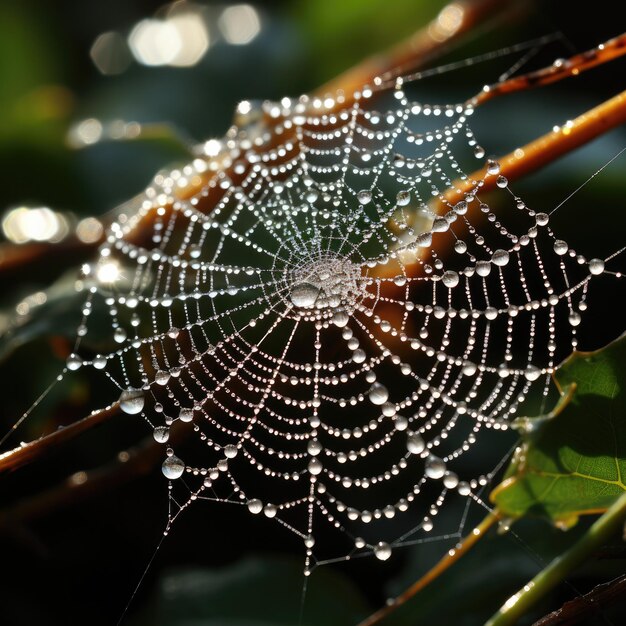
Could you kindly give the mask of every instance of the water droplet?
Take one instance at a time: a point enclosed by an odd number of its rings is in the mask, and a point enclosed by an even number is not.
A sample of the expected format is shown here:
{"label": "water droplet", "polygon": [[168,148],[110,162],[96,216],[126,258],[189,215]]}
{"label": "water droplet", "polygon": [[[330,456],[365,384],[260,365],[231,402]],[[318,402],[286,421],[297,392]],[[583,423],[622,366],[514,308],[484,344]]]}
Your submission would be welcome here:
{"label": "water droplet", "polygon": [[485,155],[485,151],[481,146],[477,145],[474,149],[474,155],[475,157],[480,159],[484,157]]}
{"label": "water droplet", "polygon": [[300,308],[310,308],[314,306],[320,292],[316,286],[309,283],[301,283],[296,285],[291,289],[290,298],[294,305]]}
{"label": "water droplet", "polygon": [[397,411],[396,406],[394,403],[390,402],[385,402],[382,406],[382,414],[387,417],[391,417],[395,415]]}
{"label": "water droplet", "polygon": [[266,517],[271,518],[275,517],[277,514],[278,510],[276,506],[272,504],[266,504],[263,510],[264,513]]}
{"label": "water droplet", "polygon": [[164,443],[168,441],[169,437],[169,428],[164,426],[156,426],[153,431],[153,437],[156,442],[160,443]]}
{"label": "water droplet", "polygon": [[462,254],[466,252],[467,248],[467,246],[465,242],[461,240],[457,240],[454,245],[454,248],[457,253]]}
{"label": "water droplet", "polygon": [[333,313],[332,318],[332,322],[337,326],[341,328],[346,326],[349,320],[349,316],[347,312],[343,310],[338,310]]}
{"label": "water droplet", "polygon": [[529,365],[524,372],[525,378],[530,381],[534,381],[538,379],[541,375],[541,370],[537,367],[533,365]]}
{"label": "water droplet", "polygon": [[160,385],[163,386],[167,384],[170,378],[170,373],[166,371],[160,370],[158,370],[155,375],[155,382]]}
{"label": "water droplet", "polygon": [[376,557],[380,560],[384,561],[389,559],[392,553],[391,547],[388,543],[380,541],[376,544],[374,548],[374,553]]}
{"label": "water droplet", "polygon": [[305,547],[310,548],[308,549],[313,548],[315,544],[315,540],[313,536],[311,535],[307,535],[304,539],[304,541]]}
{"label": "water droplet", "polygon": [[308,466],[308,470],[311,474],[315,476],[320,474],[323,470],[323,466],[321,462],[316,458],[314,458],[309,461]]}
{"label": "water droplet", "polygon": [[126,332],[123,328],[119,327],[115,329],[114,334],[114,340],[118,343],[122,343],[126,340],[127,336]]}
{"label": "water droplet", "polygon": [[190,257],[194,259],[196,259],[200,257],[201,253],[201,248],[199,245],[195,244],[191,244],[188,248],[188,252]]}
{"label": "water droplet", "polygon": [[185,422],[191,422],[193,418],[193,409],[189,408],[181,408],[178,417],[180,421]]}
{"label": "water droplet", "polygon": [[500,172],[500,167],[499,163],[495,161],[490,159],[487,164],[487,173],[490,175],[498,175]]}
{"label": "water droplet", "polygon": [[457,488],[457,492],[462,496],[468,496],[471,492],[471,487],[469,483],[465,481],[461,481],[460,483],[459,481]]}
{"label": "water droplet", "polygon": [[605,268],[605,264],[602,259],[594,258],[589,261],[589,270],[592,275],[597,275],[602,274]]}
{"label": "water droplet", "polygon": [[321,453],[322,449],[323,449],[321,444],[317,439],[313,439],[308,442],[307,451],[310,455],[315,456]]}
{"label": "water droplet", "polygon": [[487,261],[479,261],[476,265],[476,272],[479,276],[484,277],[488,276],[491,271],[491,263]]}
{"label": "water droplet", "polygon": [[253,514],[257,514],[261,513],[263,509],[263,505],[260,499],[252,499],[247,502],[247,504],[248,510]]}
{"label": "water droplet", "polygon": [[67,359],[66,364],[68,369],[73,371],[78,370],[82,366],[83,362],[82,358],[77,355],[73,353]]}
{"label": "water droplet", "polygon": [[501,249],[497,249],[492,256],[492,261],[495,265],[500,266],[506,266],[509,261],[509,253],[506,251]]}
{"label": "water droplet", "polygon": [[366,354],[364,350],[359,348],[355,350],[354,351],[352,355],[352,360],[356,363],[360,363],[364,362],[366,358]]}
{"label": "water droplet", "polygon": [[396,204],[399,206],[405,206],[409,204],[411,199],[411,195],[409,191],[405,190],[401,190],[397,195],[396,198]]}
{"label": "water droplet", "polygon": [[498,176],[497,180],[496,181],[496,185],[500,188],[505,188],[508,184],[508,179],[504,176]]}
{"label": "water droplet", "polygon": [[561,240],[556,240],[554,243],[554,249],[555,253],[559,255],[563,255],[567,253],[568,249],[568,245],[565,241]]}
{"label": "water droplet", "polygon": [[357,193],[357,198],[360,204],[364,205],[369,203],[372,199],[372,195],[370,191],[368,190],[362,190]]}
{"label": "water droplet", "polygon": [[232,444],[227,444],[223,449],[224,454],[226,458],[231,459],[235,458],[237,456],[238,452],[237,446]]}
{"label": "water droplet", "polygon": [[97,355],[93,360],[93,367],[100,370],[105,368],[107,363],[107,359],[105,356],[101,355]]}
{"label": "water droplet", "polygon": [[537,213],[535,217],[538,226],[543,226],[547,225],[549,221],[549,217],[548,214],[544,213]]}
{"label": "water droplet", "polygon": [[572,312],[569,316],[568,318],[569,322],[573,327],[577,326],[581,323],[582,319],[579,313],[575,312]]}
{"label": "water droplet", "polygon": [[383,385],[377,382],[375,382],[371,387],[369,391],[369,398],[372,403],[376,405],[381,405],[385,403],[388,399],[389,395],[387,388]]}
{"label": "water droplet", "polygon": [[459,479],[457,474],[453,472],[446,471],[443,479],[443,483],[446,488],[451,489],[456,488],[459,483]]}
{"label": "water droplet", "polygon": [[141,412],[144,406],[145,399],[144,396],[144,392],[140,389],[129,388],[123,391],[119,397],[120,407],[122,411],[128,414],[136,414]]}
{"label": "water droplet", "polygon": [[166,458],[162,465],[162,472],[164,476],[170,480],[178,479],[183,473],[185,469],[185,465],[183,461],[174,455],[171,455]]}
{"label": "water droplet", "polygon": [[443,477],[445,473],[446,469],[446,465],[444,461],[440,458],[434,455],[430,455],[427,460],[425,466],[425,474],[428,478],[435,479],[439,479]]}
{"label": "water droplet", "polygon": [[423,438],[417,433],[410,434],[407,439],[407,450],[412,454],[418,455],[422,453],[425,448],[425,442]]}
{"label": "water droplet", "polygon": [[476,373],[477,369],[477,365],[474,363],[470,361],[465,361],[462,367],[462,372],[464,375],[471,376]]}
{"label": "water droplet", "polygon": [[444,273],[442,277],[442,281],[445,286],[449,288],[453,288],[457,286],[459,282],[459,276],[457,272],[450,270]]}

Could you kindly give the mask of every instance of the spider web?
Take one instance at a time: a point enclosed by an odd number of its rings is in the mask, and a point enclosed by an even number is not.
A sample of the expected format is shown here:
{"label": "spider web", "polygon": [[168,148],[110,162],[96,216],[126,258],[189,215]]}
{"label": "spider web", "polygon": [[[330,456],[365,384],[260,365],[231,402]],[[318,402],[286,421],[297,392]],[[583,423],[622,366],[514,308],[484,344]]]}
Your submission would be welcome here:
{"label": "spider web", "polygon": [[[364,88],[352,97],[286,99],[243,114],[222,142],[208,141],[202,154],[183,168],[157,175],[135,215],[121,215],[109,230],[96,262],[83,268],[87,295],[75,350],[65,369],[95,368],[115,386],[123,412],[142,417],[164,448],[163,473],[169,482],[169,526],[195,499],[229,503],[279,522],[303,542],[306,575],[319,564],[370,554],[386,561],[395,547],[430,538],[440,509],[451,500],[475,500],[496,471],[494,464],[511,445],[506,433],[528,397],[548,395],[554,365],[575,348],[591,279],[605,271],[605,259],[586,259],[557,237],[546,213],[536,213],[511,191],[496,162],[487,159],[484,177],[473,179],[463,172],[483,163],[485,154],[467,123],[473,112],[471,104],[431,105],[408,98],[400,80],[393,89]],[[344,552],[331,554],[318,540],[321,525],[341,537]],[[498,189],[490,206],[481,189],[494,178]],[[101,319],[91,313],[103,307],[108,318],[104,338]],[[102,351],[96,355],[87,340],[96,333]]]}

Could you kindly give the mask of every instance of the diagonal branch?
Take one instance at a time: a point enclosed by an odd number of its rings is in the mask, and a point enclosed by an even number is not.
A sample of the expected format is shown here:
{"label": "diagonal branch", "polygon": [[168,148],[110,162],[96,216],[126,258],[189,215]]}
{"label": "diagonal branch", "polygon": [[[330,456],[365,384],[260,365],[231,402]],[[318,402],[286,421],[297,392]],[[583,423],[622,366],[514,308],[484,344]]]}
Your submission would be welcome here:
{"label": "diagonal branch", "polygon": [[467,535],[454,549],[449,551],[435,566],[403,592],[382,608],[361,622],[358,626],[373,626],[379,623],[399,607],[435,580],[473,547],[499,519],[498,513],[495,511],[486,516],[484,520]]}
{"label": "diagonal branch", "polygon": [[87,416],[38,439],[21,445],[0,455],[0,473],[16,469],[38,459],[56,449],[59,445],[72,439],[78,435],[99,425],[109,420],[120,413],[120,407],[118,401],[111,406],[93,412]]}

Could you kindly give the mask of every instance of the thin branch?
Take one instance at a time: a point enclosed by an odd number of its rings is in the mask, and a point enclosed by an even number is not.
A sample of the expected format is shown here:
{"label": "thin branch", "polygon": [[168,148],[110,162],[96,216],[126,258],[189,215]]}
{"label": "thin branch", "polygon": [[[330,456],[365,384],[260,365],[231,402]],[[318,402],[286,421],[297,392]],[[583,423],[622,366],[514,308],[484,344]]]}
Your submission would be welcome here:
{"label": "thin branch", "polygon": [[59,485],[0,511],[0,529],[6,529],[21,525],[64,506],[73,505],[78,501],[100,493],[126,481],[130,476],[135,477],[151,473],[154,467],[163,457],[163,446],[155,442],[152,437],[147,437],[137,445],[117,454],[116,460],[94,470],[76,472]]}
{"label": "thin branch", "polygon": [[399,607],[435,580],[470,550],[499,519],[497,512],[492,512],[459,543],[454,549],[449,551],[434,567],[388,604],[361,622],[358,626],[372,626],[379,623]]}
{"label": "thin branch", "polygon": [[375,78],[381,78],[386,81],[421,67],[447,51],[451,44],[474,30],[478,25],[504,17],[510,17],[528,9],[528,4],[513,2],[509,0],[465,0],[452,2],[443,7],[436,17],[427,25],[416,32],[408,38],[385,52],[372,56],[315,90],[315,94],[322,96],[342,91],[348,98],[355,91],[360,90],[365,85],[372,84]]}
{"label": "thin branch", "polygon": [[511,93],[551,84],[571,76],[576,76],[583,72],[618,58],[626,54],[626,32],[606,42],[599,45],[595,48],[575,55],[567,59],[558,59],[552,66],[509,79],[505,81],[484,87],[483,91],[470,100],[473,105],[477,106],[503,94]]}
{"label": "thin branch", "polygon": [[560,608],[535,622],[532,626],[571,626],[581,623],[584,619],[595,616],[606,607],[618,601],[626,599],[626,574],[606,583],[598,585],[586,594],[567,602]]}
{"label": "thin branch", "polygon": [[[539,138],[499,159],[500,173],[510,181],[519,179],[555,161],[562,156],[591,141],[626,122],[626,90],[619,94]],[[445,195],[445,200],[439,203],[447,208],[464,198],[466,192],[470,191],[476,187],[476,181],[481,181],[479,189],[482,193],[496,189],[497,176],[488,176],[486,166],[472,174],[464,181],[457,181]]]}
{"label": "thin branch", "polygon": [[59,445],[72,439],[78,435],[99,425],[109,420],[120,413],[119,402],[110,406],[93,412],[87,416],[38,439],[21,445],[0,455],[0,473],[19,468],[38,459],[56,449]]}
{"label": "thin branch", "polygon": [[622,528],[626,518],[626,494],[622,494],[616,501],[589,529],[574,546],[558,557],[521,589],[507,600],[499,610],[484,626],[512,626],[538,601],[570,575],[572,571],[586,561],[595,551],[609,540]]}

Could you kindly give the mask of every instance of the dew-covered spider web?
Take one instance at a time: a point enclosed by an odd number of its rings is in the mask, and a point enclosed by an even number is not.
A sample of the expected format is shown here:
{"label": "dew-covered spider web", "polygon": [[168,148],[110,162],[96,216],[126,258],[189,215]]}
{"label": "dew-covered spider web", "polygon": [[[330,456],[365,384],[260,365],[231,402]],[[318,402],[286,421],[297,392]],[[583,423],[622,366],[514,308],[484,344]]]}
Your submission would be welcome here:
{"label": "dew-covered spider web", "polygon": [[[400,80],[392,89],[365,88],[351,97],[287,100],[244,111],[223,141],[208,141],[203,154],[184,167],[155,176],[136,214],[123,214],[110,228],[96,262],[84,267],[86,298],[75,350],[67,362],[67,370],[93,368],[109,381],[123,412],[142,418],[163,448],[163,473],[170,487],[169,525],[196,499],[230,504],[278,522],[302,541],[307,574],[319,564],[371,553],[385,561],[395,548],[437,533],[437,515],[451,500],[470,501],[494,475],[493,449],[499,459],[511,445],[505,434],[527,398],[547,395],[552,370],[577,344],[577,330],[586,310],[589,286],[596,276],[610,271],[611,259],[587,259],[558,237],[547,213],[534,211],[511,191],[496,162],[487,159],[471,129],[472,104],[432,105],[408,97]],[[322,526],[341,538],[328,549],[317,539]],[[93,332],[104,350],[97,354],[84,342]],[[485,165],[484,174],[473,179],[468,173]]]}

